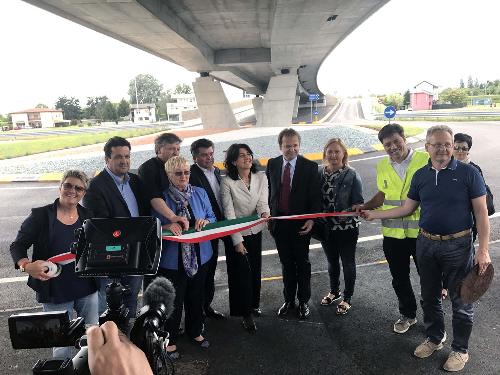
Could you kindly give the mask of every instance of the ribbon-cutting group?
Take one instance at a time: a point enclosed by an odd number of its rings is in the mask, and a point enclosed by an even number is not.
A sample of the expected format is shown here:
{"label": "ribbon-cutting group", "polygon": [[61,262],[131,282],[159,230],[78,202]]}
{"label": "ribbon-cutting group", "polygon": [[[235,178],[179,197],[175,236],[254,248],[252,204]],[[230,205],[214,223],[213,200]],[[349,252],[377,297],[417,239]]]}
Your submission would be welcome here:
{"label": "ribbon-cutting group", "polygon": [[[489,195],[480,168],[468,159],[473,138],[463,133],[454,134],[448,126],[434,126],[428,129],[424,151],[414,150],[407,144],[403,128],[397,124],[388,124],[379,131],[378,137],[387,155],[377,165],[376,194],[365,202],[361,175],[349,165],[347,146],[341,138],[332,138],[323,146],[323,161],[320,165],[300,155],[301,134],[292,128],[283,129],[276,139],[281,155],[268,160],[265,173],[257,171],[253,151],[246,143],[234,143],[225,152],[225,176],[214,165],[214,142],[204,138],[195,141],[189,146],[194,163],[179,155],[182,140],[174,133],[162,133],[155,141],[155,156],[140,165],[137,175],[130,172],[131,145],[125,138],[113,137],[104,146],[105,168],[91,180],[81,171],[69,170],[64,173],[59,188],[59,196],[52,204],[34,209],[22,225],[10,249],[15,267],[29,274],[28,283],[45,311],[66,310],[84,318],[87,324],[96,324],[106,307],[105,288],[110,280],[75,277],[73,264],[63,264],[59,276],[47,273],[47,260],[66,252],[74,240],[74,231],[88,218],[156,216],[161,222],[164,233],[161,257],[157,274],[153,276],[127,276],[120,281],[132,290],[124,300],[130,319],[136,317],[139,291],[159,275],[168,278],[176,288],[175,308],[164,328],[171,334],[167,354],[173,359],[179,358],[178,338],[182,333],[203,350],[209,348],[205,319],[226,319],[225,315],[211,307],[215,291],[214,281],[220,244],[224,245],[229,289],[229,314],[240,318],[243,329],[254,334],[257,330],[256,318],[261,316],[262,231],[267,228],[274,239],[282,267],[283,299],[275,311],[278,317],[308,319],[310,313],[311,285],[310,241],[312,237],[320,241],[328,263],[329,284],[319,305],[334,308],[337,315],[344,316],[355,306],[356,252],[361,216],[367,220],[382,219],[383,251],[388,263],[399,311],[391,330],[402,335],[417,323],[417,301],[410,279],[410,263],[413,258],[420,277],[421,297],[426,338],[413,352],[416,357],[425,358],[442,349],[446,339],[442,299],[447,294],[453,306],[451,350],[443,369],[450,371],[462,370],[469,358],[468,345],[473,323],[473,305],[464,303],[457,292],[457,285],[476,263],[482,273],[490,262],[488,251],[489,229],[487,199]],[[54,357],[71,357],[71,348],[54,348]],[[341,261],[345,286],[341,290]],[[477,236],[479,240],[478,249],[472,245]],[[184,311],[184,327],[180,323]]]}

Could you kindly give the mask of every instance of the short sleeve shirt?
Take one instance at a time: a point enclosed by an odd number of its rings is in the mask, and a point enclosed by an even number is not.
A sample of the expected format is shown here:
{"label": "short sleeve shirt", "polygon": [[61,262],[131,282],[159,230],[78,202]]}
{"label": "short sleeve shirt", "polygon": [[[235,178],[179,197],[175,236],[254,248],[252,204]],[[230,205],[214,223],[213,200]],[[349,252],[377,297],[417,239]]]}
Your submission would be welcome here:
{"label": "short sleeve shirt", "polygon": [[484,181],[477,169],[472,166],[462,163],[453,158],[447,167],[438,171],[433,168],[430,159],[428,164],[420,169],[414,174],[407,197],[420,203],[421,211],[419,225],[424,230],[434,234],[445,235],[455,233],[471,228],[473,224],[471,200],[487,194]]}

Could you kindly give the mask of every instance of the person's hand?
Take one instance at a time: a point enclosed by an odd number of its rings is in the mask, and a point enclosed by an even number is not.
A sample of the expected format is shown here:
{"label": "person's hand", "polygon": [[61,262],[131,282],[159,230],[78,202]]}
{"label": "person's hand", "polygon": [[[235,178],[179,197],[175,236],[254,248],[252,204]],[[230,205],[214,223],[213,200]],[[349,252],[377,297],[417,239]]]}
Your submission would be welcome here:
{"label": "person's hand", "polygon": [[209,220],[203,219],[196,219],[195,224],[195,230],[197,231],[201,231],[201,229],[205,227],[209,222]]}
{"label": "person's hand", "polygon": [[270,214],[266,212],[265,212],[261,214],[261,218],[266,218],[266,219],[270,218]]}
{"label": "person's hand", "polygon": [[376,215],[376,211],[367,210],[363,210],[360,212],[360,216],[367,221],[372,221],[377,218]]}
{"label": "person's hand", "polygon": [[244,242],[241,242],[234,246],[236,252],[243,255],[247,254],[247,251],[243,243]]}
{"label": "person's hand", "polygon": [[91,375],[151,375],[153,374],[145,355],[139,348],[132,344],[126,336],[120,332],[114,322],[108,321],[99,327],[93,326],[87,329],[88,355],[88,362]]}
{"label": "person's hand", "polygon": [[352,205],[352,211],[357,212],[355,213],[360,214],[361,210],[364,210],[364,204],[354,204],[356,205]]}
{"label": "person's hand", "polygon": [[188,230],[189,228],[189,222],[187,218],[185,217],[173,215],[169,220],[173,223],[177,223],[181,226],[181,230]]}
{"label": "person's hand", "polygon": [[54,277],[55,276],[49,276],[47,273],[48,269],[47,266],[46,261],[38,260],[36,260],[25,265],[25,270],[28,274],[34,278],[42,281],[46,281]]}
{"label": "person's hand", "polygon": [[478,249],[475,256],[475,264],[479,264],[479,275],[483,275],[491,261],[489,254],[487,250],[484,250]]}
{"label": "person's hand", "polygon": [[182,228],[181,224],[177,223],[172,223],[163,226],[163,229],[168,230],[170,230],[173,234],[175,236],[180,236],[182,233]]}
{"label": "person's hand", "polygon": [[302,230],[297,233],[300,235],[305,235],[309,233],[312,229],[314,224],[314,221],[312,220],[307,220],[304,224],[300,229]]}

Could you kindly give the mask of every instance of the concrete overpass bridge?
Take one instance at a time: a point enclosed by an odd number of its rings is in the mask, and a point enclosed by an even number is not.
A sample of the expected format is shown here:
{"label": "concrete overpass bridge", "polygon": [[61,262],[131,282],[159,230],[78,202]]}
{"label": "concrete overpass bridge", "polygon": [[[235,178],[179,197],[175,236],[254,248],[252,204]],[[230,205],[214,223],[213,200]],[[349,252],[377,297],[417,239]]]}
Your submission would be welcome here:
{"label": "concrete overpass bridge", "polygon": [[193,86],[203,123],[206,128],[224,128],[237,127],[237,122],[221,87],[221,81],[242,89],[258,96],[253,101],[258,126],[287,126],[297,113],[299,101],[307,101],[308,94],[317,93],[321,94],[317,84],[317,74],[322,63],[331,51],[360,24],[389,0],[143,0],[23,0],[31,4],[182,66],[191,71],[200,73]]}

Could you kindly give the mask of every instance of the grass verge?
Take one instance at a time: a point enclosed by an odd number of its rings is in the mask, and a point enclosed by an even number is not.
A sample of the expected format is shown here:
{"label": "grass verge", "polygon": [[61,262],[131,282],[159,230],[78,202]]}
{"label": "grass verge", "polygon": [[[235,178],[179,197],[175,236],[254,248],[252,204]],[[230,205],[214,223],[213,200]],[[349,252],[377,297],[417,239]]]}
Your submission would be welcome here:
{"label": "grass verge", "polygon": [[[401,124],[400,125],[404,128],[404,132],[406,137],[410,137],[418,135],[425,131],[425,128],[413,126],[409,126]],[[364,124],[362,125],[357,125],[367,128],[378,131],[386,124],[370,124],[366,125]]]}
{"label": "grass verge", "polygon": [[26,140],[0,142],[0,159],[6,159],[46,152],[77,147],[105,142],[110,138],[114,136],[118,136],[126,138],[131,138],[151,134],[168,130],[170,128],[163,125],[149,128],[126,130],[120,130],[108,132],[90,134],[86,133],[50,137],[46,137],[42,139]]}

